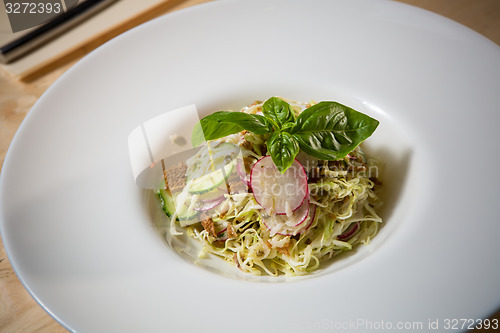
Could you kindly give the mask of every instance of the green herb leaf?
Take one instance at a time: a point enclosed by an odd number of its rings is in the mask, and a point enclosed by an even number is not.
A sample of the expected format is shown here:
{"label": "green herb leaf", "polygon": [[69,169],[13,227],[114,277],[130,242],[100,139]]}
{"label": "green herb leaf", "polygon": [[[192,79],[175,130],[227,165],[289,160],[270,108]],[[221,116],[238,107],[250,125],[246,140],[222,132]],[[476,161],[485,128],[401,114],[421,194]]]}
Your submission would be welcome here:
{"label": "green herb leaf", "polygon": [[334,102],[321,102],[305,110],[295,119],[294,112],[289,104],[277,97],[271,97],[263,104],[262,111],[264,115],[257,115],[240,112],[219,111],[203,118],[195,127],[192,134],[192,143],[195,147],[207,140],[213,140],[245,130],[261,135],[271,133],[267,143],[268,150],[274,163],[281,172],[285,172],[292,164],[300,149],[304,150],[307,154],[323,160],[336,160],[344,157],[372,134],[379,124],[377,120],[341,104]]}
{"label": "green herb leaf", "polygon": [[191,140],[194,147],[198,146],[207,140],[212,140],[216,139],[245,130],[253,132],[257,134],[265,134],[272,131],[272,125],[264,116],[260,115],[249,114],[241,112],[222,111],[218,111],[201,119],[199,123],[194,127]]}
{"label": "green herb leaf", "polygon": [[291,129],[295,126],[295,123],[293,122],[288,122],[283,125],[281,130],[290,133]]}
{"label": "green herb leaf", "polygon": [[312,106],[305,110],[297,117],[296,124],[291,131],[293,137],[297,139],[301,149],[311,156],[326,160],[336,160],[344,157],[372,134],[380,122],[362,113],[336,102],[321,102]]}
{"label": "green herb leaf", "polygon": [[268,149],[270,153],[272,159],[274,163],[277,167],[280,172],[283,173],[293,164],[295,158],[299,151],[299,144],[295,138],[289,133],[279,131],[281,132],[274,132],[270,137],[267,142]]}
{"label": "green herb leaf", "polygon": [[294,122],[295,120],[293,112],[289,104],[283,100],[277,97],[271,97],[263,104],[262,109],[263,114],[277,127],[276,130],[283,128],[283,125],[290,122]]}
{"label": "green herb leaf", "polygon": [[212,140],[236,133],[238,133],[244,129],[240,126],[235,124],[227,123],[223,125],[219,122],[207,120],[203,119],[195,125],[192,133],[191,140],[193,147],[197,147],[206,141]]}

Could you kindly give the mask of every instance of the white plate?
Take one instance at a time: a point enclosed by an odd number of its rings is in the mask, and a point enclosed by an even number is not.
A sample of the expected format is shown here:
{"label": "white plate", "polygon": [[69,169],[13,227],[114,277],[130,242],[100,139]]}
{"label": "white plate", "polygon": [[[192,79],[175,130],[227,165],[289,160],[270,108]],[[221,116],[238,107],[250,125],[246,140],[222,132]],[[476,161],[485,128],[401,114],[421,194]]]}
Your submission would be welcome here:
{"label": "white plate", "polygon": [[[220,1],[187,9],[150,22],[121,36],[92,53],[66,73],[40,99],[21,126],[4,163],[0,189],[1,232],[8,255],[20,279],[41,305],[66,327],[79,332],[214,331],[298,331],[344,327],[360,329],[421,324],[425,330],[438,319],[441,330],[447,319],[487,317],[500,306],[499,225],[500,180],[497,172],[500,110],[500,48],[481,36],[447,19],[402,4],[386,1],[322,1],[258,0],[254,1]],[[154,229],[145,193],[135,186],[128,158],[127,135],[140,123],[166,111],[194,103],[203,112],[242,105],[277,94],[299,100],[337,100],[378,118],[382,122],[370,143],[372,151],[387,158],[390,193],[387,197],[386,225],[371,245],[308,278],[292,282],[264,283],[210,272],[183,259],[163,242]]]}

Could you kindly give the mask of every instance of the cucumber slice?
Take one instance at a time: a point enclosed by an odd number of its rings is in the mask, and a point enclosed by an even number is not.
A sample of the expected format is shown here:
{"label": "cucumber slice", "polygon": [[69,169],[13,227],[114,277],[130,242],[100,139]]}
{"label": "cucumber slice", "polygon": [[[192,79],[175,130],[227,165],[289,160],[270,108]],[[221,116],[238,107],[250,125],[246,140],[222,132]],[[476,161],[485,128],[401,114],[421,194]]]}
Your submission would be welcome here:
{"label": "cucumber slice", "polygon": [[165,213],[168,217],[172,217],[172,216],[175,212],[175,203],[172,196],[168,191],[164,189],[157,190],[157,194],[161,202],[162,207]]}
{"label": "cucumber slice", "polygon": [[211,191],[223,183],[229,176],[233,172],[234,166],[234,162],[232,161],[223,167],[212,172],[192,180],[188,188],[189,193],[196,194],[200,194]]}
{"label": "cucumber slice", "polygon": [[200,149],[197,154],[196,154],[186,162],[188,166],[186,174],[186,183],[209,174],[213,173],[213,171],[219,169],[228,164],[228,160],[231,161],[235,159],[240,153],[240,148],[232,143],[226,142],[218,143],[220,142],[211,142]]}
{"label": "cucumber slice", "polygon": [[186,197],[185,192],[180,192],[177,196],[173,197],[168,190],[161,189],[157,192],[159,197],[161,201],[162,207],[164,211],[168,217],[172,217],[177,212],[177,221],[181,221],[181,225],[188,225],[194,223],[199,222],[196,217],[200,212],[195,210],[184,204]]}

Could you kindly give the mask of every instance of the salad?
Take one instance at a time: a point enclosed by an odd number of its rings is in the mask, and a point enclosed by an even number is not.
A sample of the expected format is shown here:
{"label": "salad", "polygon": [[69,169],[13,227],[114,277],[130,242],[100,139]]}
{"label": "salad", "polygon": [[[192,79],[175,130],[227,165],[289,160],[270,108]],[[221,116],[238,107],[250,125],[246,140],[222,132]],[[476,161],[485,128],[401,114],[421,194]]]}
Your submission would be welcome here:
{"label": "salad", "polygon": [[237,111],[219,111],[201,119],[192,132],[192,143],[197,149],[195,154],[184,162],[164,170],[165,186],[156,191],[164,211],[170,219],[170,233],[175,236],[185,233],[203,243],[203,251],[219,256],[245,272],[276,276],[282,274],[290,276],[307,274],[317,269],[329,259],[353,248],[361,243],[366,244],[376,235],[382,222],[377,212],[381,204],[377,194],[382,187],[379,162],[367,156],[359,145],[373,133],[379,124],[377,120],[336,102],[305,103],[272,97],[263,102],[258,101]]}

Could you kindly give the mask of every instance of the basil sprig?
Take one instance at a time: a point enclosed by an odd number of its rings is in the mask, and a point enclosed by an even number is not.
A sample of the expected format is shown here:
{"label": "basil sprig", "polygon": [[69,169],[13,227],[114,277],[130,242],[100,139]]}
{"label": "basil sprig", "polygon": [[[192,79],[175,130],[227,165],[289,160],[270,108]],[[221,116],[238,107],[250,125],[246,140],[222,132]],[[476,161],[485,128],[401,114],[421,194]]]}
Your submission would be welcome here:
{"label": "basil sprig", "polygon": [[207,140],[213,140],[245,130],[261,135],[270,134],[267,144],[268,150],[274,163],[281,172],[285,172],[292,164],[300,149],[314,157],[325,160],[337,160],[344,157],[372,134],[379,125],[379,121],[353,109],[339,103],[327,101],[321,102],[306,109],[296,118],[290,104],[277,97],[271,97],[262,106],[262,115],[248,114],[241,112],[218,111],[201,119],[194,129],[192,135],[192,143],[195,148]]}

